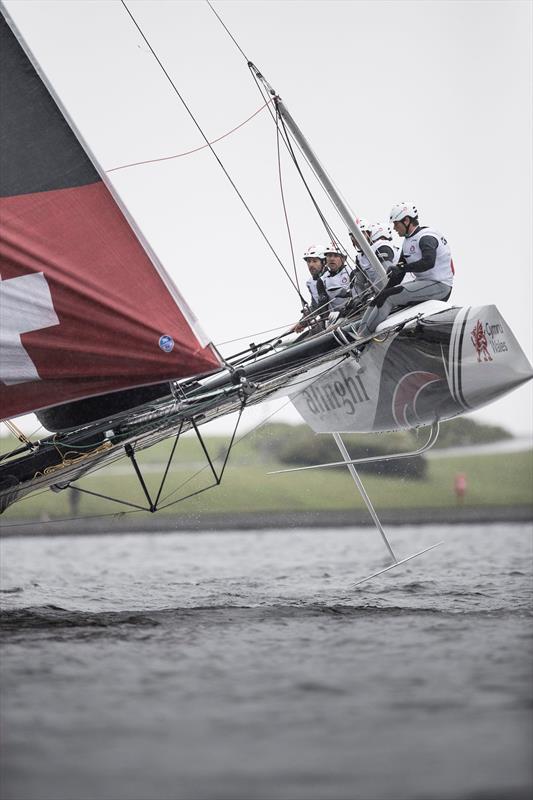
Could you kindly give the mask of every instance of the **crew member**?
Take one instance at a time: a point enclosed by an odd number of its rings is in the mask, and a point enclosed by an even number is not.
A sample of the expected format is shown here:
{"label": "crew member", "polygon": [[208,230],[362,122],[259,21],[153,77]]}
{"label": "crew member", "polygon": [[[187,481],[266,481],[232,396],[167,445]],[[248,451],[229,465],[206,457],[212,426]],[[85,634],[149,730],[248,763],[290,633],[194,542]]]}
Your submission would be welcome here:
{"label": "crew member", "polygon": [[[387,272],[398,263],[401,253],[401,248],[394,242],[391,230],[387,225],[380,223],[369,223],[363,220],[358,220],[358,225],[373,251]],[[350,232],[350,238],[356,249],[356,263],[360,271],[368,281],[368,285],[372,287],[376,293],[386,287],[387,279],[377,275],[368,257],[361,249],[357,243],[354,236]]]}
{"label": "crew member", "polygon": [[311,297],[311,303],[303,307],[303,315],[301,320],[294,326],[293,331],[300,332],[310,325],[323,327],[323,323],[317,317],[323,319],[327,317],[329,310],[329,299],[322,279],[326,269],[325,264],[325,257],[323,251],[315,245],[311,245],[304,253],[303,258],[307,265],[310,275],[309,279],[305,282]]}
{"label": "crew member", "polygon": [[303,258],[307,265],[311,277],[306,281],[306,285],[311,297],[310,311],[316,311],[320,310],[324,311],[328,310],[328,296],[322,279],[326,269],[326,261],[324,253],[319,247],[312,245],[304,253]]}
{"label": "crew member", "polygon": [[[355,290],[358,295],[362,294],[366,290],[374,288],[374,293],[384,286],[379,283],[378,277],[375,274],[371,264],[368,258],[364,253],[360,245],[350,230],[349,236],[356,252],[355,259],[356,267]],[[362,218],[357,218],[356,223],[367,242],[370,244],[370,234],[371,224]]]}
{"label": "crew member", "polygon": [[338,317],[353,298],[357,296],[358,290],[355,285],[356,273],[346,263],[346,254],[342,252],[336,243],[331,243],[324,249],[324,253],[326,260],[326,271],[322,279],[328,298],[330,311],[336,313]]}
{"label": "crew member", "polygon": [[379,259],[382,264],[388,272],[392,267],[397,265],[400,259],[402,250],[401,246],[394,241],[392,231],[389,225],[377,222],[369,225],[369,236],[371,247]]}
{"label": "crew member", "polygon": [[[450,248],[445,237],[433,228],[419,226],[417,207],[411,203],[402,203],[394,205],[389,216],[397,234],[404,239],[400,262],[390,269],[388,285],[374,299],[363,316],[357,333],[360,338],[370,335],[394,310],[417,304],[429,300],[448,300],[452,290],[454,271]],[[400,286],[407,273],[412,273],[414,279]]]}

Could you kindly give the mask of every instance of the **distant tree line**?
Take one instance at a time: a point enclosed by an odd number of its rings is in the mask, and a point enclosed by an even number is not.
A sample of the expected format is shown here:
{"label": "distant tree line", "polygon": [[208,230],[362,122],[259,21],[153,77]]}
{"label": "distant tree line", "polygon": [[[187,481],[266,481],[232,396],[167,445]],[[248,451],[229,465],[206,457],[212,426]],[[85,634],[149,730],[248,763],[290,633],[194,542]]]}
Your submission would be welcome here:
{"label": "distant tree line", "polygon": [[503,427],[496,425],[481,424],[467,417],[458,417],[458,418],[441,423],[439,437],[435,445],[436,448],[443,448],[467,446],[496,442],[512,438],[512,434]]}
{"label": "distant tree line", "polygon": [[[332,437],[327,434],[316,434],[306,425],[293,425],[282,423],[265,425],[253,434],[253,447],[263,458],[275,460],[287,466],[304,466],[341,461],[342,457]],[[423,443],[427,428],[419,431],[400,431],[383,434],[343,434],[343,440],[352,458],[356,459],[380,456],[417,449]],[[498,426],[484,425],[465,418],[459,418],[442,424],[436,447],[451,447],[499,441],[511,437],[508,431]],[[423,455],[390,461],[379,461],[356,465],[359,471],[380,476],[399,477],[422,480],[427,474],[427,462]]]}

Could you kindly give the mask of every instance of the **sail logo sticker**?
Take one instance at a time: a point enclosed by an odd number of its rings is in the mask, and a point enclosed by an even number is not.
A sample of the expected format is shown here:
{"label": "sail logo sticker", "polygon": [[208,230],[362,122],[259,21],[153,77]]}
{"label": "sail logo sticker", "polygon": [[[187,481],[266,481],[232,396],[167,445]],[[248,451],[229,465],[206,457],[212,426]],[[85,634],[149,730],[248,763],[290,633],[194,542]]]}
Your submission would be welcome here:
{"label": "sail logo sticker", "polygon": [[501,323],[490,324],[487,322],[484,327],[486,337],[490,348],[494,354],[504,352],[508,352],[508,348],[507,343],[504,337],[505,333],[504,329]]}
{"label": "sail logo sticker", "polygon": [[174,349],[174,340],[171,336],[167,335],[162,335],[159,339],[159,346],[164,352],[169,353]]}
{"label": "sail logo sticker", "polygon": [[489,321],[484,324],[479,319],[471,332],[471,341],[477,354],[477,363],[493,361],[490,351],[494,354],[508,351],[507,343],[504,337],[504,329],[501,323],[490,324]]}
{"label": "sail logo sticker", "polygon": [[471,332],[471,340],[477,354],[477,360],[480,364],[483,355],[483,361],[493,361],[488,351],[488,343],[483,326],[479,319]]}

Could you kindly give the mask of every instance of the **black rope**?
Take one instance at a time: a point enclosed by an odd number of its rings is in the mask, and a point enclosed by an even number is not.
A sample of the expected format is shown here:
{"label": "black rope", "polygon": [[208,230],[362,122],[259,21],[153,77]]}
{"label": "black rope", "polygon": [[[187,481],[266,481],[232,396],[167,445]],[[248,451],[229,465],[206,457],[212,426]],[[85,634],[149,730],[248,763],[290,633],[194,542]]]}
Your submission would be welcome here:
{"label": "black rope", "polygon": [[237,48],[246,60],[246,61],[250,61],[249,60],[240,46],[219,15],[214,8],[210,1],[211,0],[206,0],[207,3],[211,10],[215,15]]}
{"label": "black rope", "polygon": [[[277,107],[276,98],[274,98],[276,109],[275,115],[269,104],[267,107],[278,133],[280,129],[279,120],[281,119],[282,128],[281,137],[290,156],[318,214],[323,224],[328,235],[332,241],[338,244],[340,239],[327,221],[316,200],[311,189],[302,172],[293,149],[291,142],[291,138],[287,130],[282,116]],[[252,63],[248,61],[248,66],[256,85],[263,100],[267,103],[271,98],[261,82],[258,79]],[[294,142],[320,185],[322,185],[316,171],[305,154],[302,150],[298,142]],[[348,253],[348,259],[355,262]]]}
{"label": "black rope", "polygon": [[280,147],[280,131],[279,126],[276,126],[277,135],[276,137],[279,184],[282,203],[291,254],[295,279],[296,284],[300,293],[300,289],[296,265],[293,242],[284,195]]}
{"label": "black rope", "polygon": [[125,0],[121,0],[121,2],[144,41],[163,72],[204,140],[239,198],[256,226],[267,245],[284,272],[303,303],[305,302],[297,286],[294,282],[257,219],[209,141],[206,135],[167,71],[160,60],[126,4]]}
{"label": "black rope", "polygon": [[276,103],[277,113],[287,140],[287,144],[291,157],[299,175],[308,193],[312,203],[316,210],[324,226],[326,231],[331,238],[332,242],[335,242],[338,246],[338,240],[334,233],[334,232],[320,208],[309,185],[304,176],[293,149],[288,132],[286,128],[285,123]]}
{"label": "black rope", "polygon": [[[282,118],[283,129],[284,135],[281,137],[290,154],[305,187],[331,241],[335,242],[339,247],[340,239],[329,224],[319,206],[299,166]],[[258,80],[251,63],[231,32],[211,4],[210,0],[205,0],[210,8],[247,63],[254,80],[263,99],[267,101],[271,99],[265,88]],[[268,104],[267,108],[278,131],[279,131],[279,122],[278,124],[279,110],[275,115]],[[296,142],[298,148],[318,181],[320,182],[315,170],[301,149],[300,145]],[[356,269],[360,270],[355,259],[349,254],[347,254],[348,261],[352,262]]]}

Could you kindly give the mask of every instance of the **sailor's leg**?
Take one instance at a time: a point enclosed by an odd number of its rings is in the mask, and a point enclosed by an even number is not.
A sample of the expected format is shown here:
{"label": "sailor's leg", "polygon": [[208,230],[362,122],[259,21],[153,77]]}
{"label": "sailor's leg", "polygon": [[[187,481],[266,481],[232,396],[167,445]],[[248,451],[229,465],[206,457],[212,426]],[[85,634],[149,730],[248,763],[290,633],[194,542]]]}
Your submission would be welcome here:
{"label": "sailor's leg", "polygon": [[369,284],[373,289],[375,293],[381,292],[387,284],[387,275],[379,276],[371,265],[369,265],[363,268],[364,275]]}
{"label": "sailor's leg", "polygon": [[402,292],[402,287],[399,286],[384,290],[376,297],[363,316],[357,332],[359,336],[364,337],[369,335],[374,332],[378,325],[388,317],[399,303],[397,298]]}
{"label": "sailor's leg", "polygon": [[358,329],[358,335],[362,337],[370,335],[393,311],[418,304],[428,300],[447,300],[452,288],[443,283],[421,279],[417,279],[406,284],[383,290],[374,300],[372,304],[365,313]]}
{"label": "sailor's leg", "polygon": [[418,304],[430,300],[447,300],[451,292],[451,287],[446,284],[440,282],[422,279],[416,279],[401,286],[402,292],[401,297],[396,298],[397,304],[403,307]]}

